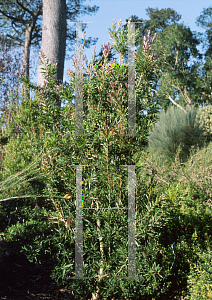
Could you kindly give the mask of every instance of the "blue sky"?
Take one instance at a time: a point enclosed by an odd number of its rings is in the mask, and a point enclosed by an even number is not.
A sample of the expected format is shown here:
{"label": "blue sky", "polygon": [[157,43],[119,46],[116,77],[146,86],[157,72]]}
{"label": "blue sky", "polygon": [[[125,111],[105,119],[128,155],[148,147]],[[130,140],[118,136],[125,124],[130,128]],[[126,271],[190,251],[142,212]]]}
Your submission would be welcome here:
{"label": "blue sky", "polygon": [[[200,15],[203,10],[211,5],[211,1],[207,0],[202,1],[196,0],[147,0],[102,0],[87,0],[82,4],[92,6],[96,5],[99,6],[99,11],[91,16],[87,15],[78,17],[76,21],[90,22],[85,30],[86,32],[86,38],[91,37],[98,37],[99,38],[96,45],[96,55],[98,55],[101,49],[101,45],[104,43],[111,42],[109,38],[108,27],[112,28],[112,20],[114,19],[116,24],[118,24],[118,20],[124,21],[132,15],[138,16],[139,18],[148,19],[145,9],[149,7],[161,9],[164,8],[172,8],[183,17],[179,21],[190,27],[192,31],[204,32],[205,30],[195,25],[196,18]],[[74,69],[72,60],[66,60],[64,67],[64,81],[70,82],[67,73],[67,69],[73,70]],[[90,63],[94,50],[94,46],[91,46],[90,49],[85,49],[84,53],[87,57]],[[37,82],[37,73],[32,78],[33,83]],[[69,53],[73,56],[74,52]],[[120,58],[117,54],[116,59]]]}

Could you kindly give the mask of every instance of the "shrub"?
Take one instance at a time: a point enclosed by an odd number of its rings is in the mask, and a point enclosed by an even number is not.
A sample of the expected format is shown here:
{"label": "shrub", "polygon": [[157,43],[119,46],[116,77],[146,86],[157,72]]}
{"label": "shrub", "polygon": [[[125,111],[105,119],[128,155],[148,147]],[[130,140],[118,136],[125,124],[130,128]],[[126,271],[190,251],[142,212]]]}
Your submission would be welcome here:
{"label": "shrub", "polygon": [[167,113],[163,109],[160,113],[160,120],[154,125],[153,129],[149,132],[148,141],[149,142],[148,147],[149,151],[152,153],[163,163],[166,161],[169,164],[174,161],[177,151],[181,146],[181,152],[179,157],[181,162],[185,162],[189,157],[192,145],[198,149],[205,145],[205,141],[203,137],[204,130],[202,126],[198,123],[197,117],[198,117],[196,108],[188,106],[185,108],[187,112],[186,114],[181,108],[171,106],[167,109]]}
{"label": "shrub", "polygon": [[[36,100],[31,102],[33,107],[29,120],[24,117],[25,125],[19,120],[21,131],[28,134],[28,139],[33,141],[30,146],[21,134],[19,140],[23,142],[20,147],[26,147],[26,153],[20,150],[19,156],[23,152],[23,162],[27,151],[34,152],[38,159],[37,163],[38,175],[42,172],[44,179],[35,187],[28,176],[30,172],[26,173],[26,183],[34,194],[23,193],[18,184],[22,170],[18,170],[15,164],[18,155],[13,148],[10,153],[11,163],[7,157],[3,165],[8,167],[8,174],[18,172],[16,179],[16,185],[9,192],[10,196],[26,198],[24,204],[19,204],[20,198],[15,204],[18,210],[16,223],[9,227],[6,231],[8,240],[14,240],[18,242],[29,259],[38,262],[45,261],[45,257],[51,257],[52,263],[52,276],[58,283],[72,286],[74,299],[105,297],[109,300],[113,297],[138,298],[142,295],[157,294],[161,286],[161,282],[168,272],[168,266],[172,257],[169,253],[161,266],[157,259],[157,255],[160,251],[160,228],[166,220],[165,212],[169,209],[170,203],[164,202],[159,194],[155,199],[150,197],[144,198],[140,191],[145,189],[138,182],[137,193],[139,199],[137,209],[137,230],[136,241],[138,247],[136,265],[138,279],[120,280],[120,277],[126,277],[127,267],[127,212],[124,208],[128,207],[127,175],[122,165],[135,165],[134,155],[138,146],[144,143],[142,124],[149,121],[147,116],[144,123],[141,118],[138,123],[138,132],[141,136],[119,135],[126,133],[127,125],[126,111],[127,107],[127,84],[122,84],[127,82],[127,67],[118,65],[113,62],[98,69],[88,70],[89,74],[94,73],[93,79],[85,76],[84,80],[83,109],[84,113],[83,122],[85,136],[75,136],[75,120],[76,116],[71,100],[76,78],[72,75],[70,82],[70,88],[61,87],[53,78],[55,68],[51,69],[51,64],[47,66],[47,77],[46,87],[37,88]],[[82,165],[83,191],[83,211],[84,273],[89,279],[69,280],[76,273],[75,266],[74,236],[76,229],[74,225],[76,190],[76,165]],[[144,74],[147,66],[151,76],[150,67],[153,63],[149,56],[145,54],[142,61],[138,65],[138,70]],[[136,88],[141,96],[138,105],[137,116],[145,108],[142,102],[143,96],[142,92],[146,81]],[[59,98],[69,100],[67,105],[61,110],[51,101]],[[1,194],[2,199],[9,190],[4,189]],[[26,103],[26,117],[30,110]],[[9,154],[9,142],[6,148]],[[148,40],[145,46],[149,47]],[[104,52],[105,59],[108,54]],[[38,124],[42,125],[41,131]],[[11,140],[11,145],[16,143]],[[23,163],[21,167],[26,167]]]}
{"label": "shrub", "polygon": [[[167,253],[168,245],[174,242],[176,243],[176,259],[171,273],[172,277],[169,278],[171,286],[176,289],[178,287],[172,285],[176,282],[184,284],[184,294],[188,296],[192,300],[196,292],[196,299],[203,299],[199,296],[209,297],[209,291],[204,290],[202,279],[206,278],[206,287],[210,287],[211,283],[210,273],[204,275],[199,273],[206,261],[210,263],[210,242],[212,239],[212,224],[211,220],[212,192],[211,185],[212,187],[212,164],[211,160],[212,142],[208,146],[198,151],[185,163],[180,163],[178,155],[168,169],[166,166],[160,167],[154,155],[147,154],[145,160],[141,158],[142,167],[137,175],[137,180],[145,185],[145,178],[149,188],[151,187],[151,195],[163,194],[165,201],[175,202],[174,208],[170,210],[168,216],[169,220],[160,230],[160,241],[163,252]],[[207,254],[207,258],[201,262],[200,257],[200,253]],[[197,275],[193,274],[196,269],[198,270]]]}
{"label": "shrub", "polygon": [[206,138],[206,139],[211,141],[212,137],[212,105],[207,105],[199,109],[199,124],[205,128],[205,132],[204,135]]}
{"label": "shrub", "polygon": [[190,272],[190,273],[188,277],[188,287],[189,295],[186,299],[198,300],[201,299],[212,299],[212,268],[211,266],[212,252],[209,248],[208,251],[204,253],[201,249],[198,254],[198,260],[195,264],[191,265]]}

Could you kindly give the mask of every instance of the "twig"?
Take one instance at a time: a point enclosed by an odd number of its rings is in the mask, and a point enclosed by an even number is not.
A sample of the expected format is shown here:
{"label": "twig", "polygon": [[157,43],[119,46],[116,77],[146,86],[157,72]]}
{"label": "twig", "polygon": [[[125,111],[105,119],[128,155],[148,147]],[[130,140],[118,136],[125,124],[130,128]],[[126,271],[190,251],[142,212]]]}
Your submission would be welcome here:
{"label": "twig", "polygon": [[171,101],[171,102],[180,108],[187,114],[188,113],[184,110],[186,109],[184,109],[177,103],[172,99],[170,95],[168,97]]}

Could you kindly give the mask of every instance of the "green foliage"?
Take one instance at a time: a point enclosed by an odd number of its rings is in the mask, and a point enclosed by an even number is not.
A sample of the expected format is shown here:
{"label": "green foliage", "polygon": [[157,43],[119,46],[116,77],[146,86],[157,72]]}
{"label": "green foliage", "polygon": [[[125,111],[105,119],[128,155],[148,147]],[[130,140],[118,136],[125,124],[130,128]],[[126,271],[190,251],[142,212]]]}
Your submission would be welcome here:
{"label": "green foliage", "polygon": [[[193,155],[195,169],[187,161],[182,167],[179,161],[179,155],[169,168],[159,166],[155,157],[144,147],[148,130],[147,126],[157,121],[157,108],[148,93],[152,78],[153,59],[144,50],[143,59],[136,64],[138,79],[142,83],[136,85],[136,116],[137,132],[141,136],[119,135],[127,132],[127,66],[113,63],[106,64],[108,49],[103,48],[104,65],[90,65],[83,79],[83,136],[75,135],[76,106],[72,104],[73,96],[76,80],[74,73],[70,73],[70,86],[60,86],[54,79],[55,66],[48,64],[46,68],[46,85],[41,89],[28,83],[28,87],[36,89],[36,97],[27,102],[23,101],[20,110],[13,110],[13,119],[19,126],[19,133],[13,137],[14,127],[9,123],[5,135],[12,136],[4,146],[5,158],[2,165],[2,177],[0,196],[8,204],[5,211],[2,207],[0,217],[5,222],[6,213],[12,213],[13,219],[5,231],[7,241],[14,241],[31,262],[48,264],[54,280],[60,285],[72,286],[73,299],[112,298],[139,299],[142,295],[148,299],[148,294],[155,298],[182,283],[186,286],[189,275],[197,261],[200,250],[206,253],[211,239],[211,212],[208,199],[210,191],[205,189],[206,184],[211,186],[211,145]],[[136,271],[137,279],[119,279],[127,276],[127,226],[128,216],[126,208],[128,204],[128,176],[126,165],[136,165],[136,170]],[[82,165],[83,227],[83,275],[90,278],[75,280],[69,278],[75,276],[75,240],[76,224],[74,220],[76,213],[76,165]],[[190,150],[188,142],[196,146],[199,138],[200,127],[195,110],[187,108],[188,114],[174,110],[173,121],[168,123],[170,130],[166,134],[172,138],[175,132]],[[55,103],[59,100],[66,100],[65,106],[60,110]],[[144,109],[151,111],[147,116],[141,116]],[[161,120],[166,121],[168,113]],[[176,246],[173,254],[172,244]],[[177,148],[172,157],[178,153]],[[104,209],[115,207],[119,209]]]}
{"label": "green foliage", "polygon": [[181,150],[180,157],[181,162],[185,162],[188,158],[190,154],[192,146],[201,148],[205,145],[205,141],[203,138],[204,129],[198,122],[197,109],[193,107],[187,106],[185,112],[181,109],[177,107],[172,106],[167,109],[167,111],[163,110],[160,113],[160,120],[155,124],[153,128],[149,133],[148,140],[149,144],[148,148],[162,163],[166,160],[169,165],[173,161],[180,146],[181,146]]}
{"label": "green foliage", "polygon": [[[208,73],[203,75],[201,69],[204,64],[201,60],[203,56],[199,52],[197,48],[201,41],[195,32],[192,32],[189,27],[182,23],[178,23],[181,17],[175,10],[169,8],[167,9],[148,8],[146,9],[149,19],[140,19],[136,16],[131,16],[133,22],[142,22],[135,24],[135,28],[139,31],[140,34],[135,42],[137,47],[137,58],[143,52],[142,47],[143,40],[142,38],[147,30],[157,34],[153,49],[157,60],[154,70],[154,75],[152,79],[151,93],[154,100],[160,107],[165,109],[171,104],[169,96],[170,97],[181,105],[186,103],[199,106],[199,104],[204,102],[210,96],[211,78],[210,71],[211,69],[209,64]],[[124,53],[124,58],[127,59],[127,52]],[[122,26],[126,29],[126,25]]]}
{"label": "green foliage", "polygon": [[[197,49],[199,42],[191,30],[183,24],[175,24],[175,23],[166,27],[164,30],[157,33],[157,41],[155,45],[156,51],[156,55],[160,55],[155,72],[156,78],[154,86],[155,94],[155,98],[165,110],[170,104],[169,96],[181,105],[188,103],[193,105],[200,102],[200,94],[201,90],[198,83],[199,74],[198,63],[200,61],[201,57]],[[189,64],[192,58],[194,62]],[[194,60],[198,58],[198,61]]]}
{"label": "green foliage", "polygon": [[[199,26],[205,29],[207,29],[206,30],[203,41],[205,43],[203,44],[208,44],[209,48],[208,46],[207,49],[205,53],[205,57],[211,57],[212,52],[211,35],[211,23],[212,7],[210,6],[207,8],[203,8],[203,10],[200,15],[197,19],[196,22],[197,26]],[[207,61],[206,64],[207,66]]]}
{"label": "green foliage", "polygon": [[211,263],[212,253],[210,249],[209,248],[207,252],[203,252],[201,249],[199,253],[198,254],[198,260],[195,264],[191,266],[190,271],[188,278],[189,295],[187,299],[196,299],[194,300],[203,299],[211,299],[212,297],[212,272]]}
{"label": "green foliage", "polygon": [[199,118],[199,122],[201,126],[205,128],[205,138],[206,136],[207,140],[211,140],[212,130],[212,105],[207,105],[199,109],[199,114],[200,114]]}
{"label": "green foliage", "polygon": [[[6,119],[6,128],[4,128],[2,140],[6,142],[2,150],[4,158],[1,164],[1,203],[3,207],[4,215],[7,215],[7,222],[3,222],[5,230],[6,224],[14,224],[19,220],[25,219],[25,212],[24,207],[31,209],[35,207],[36,203],[39,205],[45,202],[45,197],[41,195],[45,185],[45,179],[41,168],[45,155],[43,147],[43,132],[45,136],[52,129],[54,120],[53,118],[50,124],[46,115],[46,111],[41,109],[41,106],[47,106],[48,100],[44,100],[41,104],[40,99],[36,98],[28,100],[23,98],[20,107],[14,104],[10,104],[10,117]],[[52,107],[53,117],[56,119],[57,108],[53,100]],[[46,94],[49,98],[55,96],[55,94],[47,89]],[[1,118],[2,125],[5,118],[4,114]],[[52,87],[52,81],[50,81],[50,87]],[[36,91],[37,96],[38,91]]]}
{"label": "green foliage", "polygon": [[[181,164],[178,157],[169,168],[165,167],[161,168],[154,156],[147,155],[143,154],[140,163],[143,162],[142,167],[138,175],[138,181],[144,184],[147,178],[152,180],[146,181],[154,199],[154,195],[163,193],[164,200],[174,201],[174,206],[169,212],[169,219],[160,230],[160,240],[163,257],[159,257],[163,262],[168,252],[168,245],[174,242],[176,243],[176,257],[171,274],[167,281],[170,281],[170,289],[177,289],[176,282],[184,284],[184,296],[189,297],[185,299],[191,299],[191,295],[195,299],[201,299],[209,297],[211,290],[211,276],[210,272],[211,258],[211,243],[212,237],[211,206],[212,202],[211,177],[212,172],[211,163],[211,159],[212,143],[196,153],[185,163]],[[203,271],[206,267],[207,272]]]}
{"label": "green foliage", "polygon": [[[104,49],[105,64],[100,68],[92,65],[84,78],[83,91],[83,128],[84,136],[75,135],[76,106],[71,103],[77,77],[70,73],[70,87],[59,86],[54,79],[55,66],[47,65],[46,84],[42,89],[36,87],[36,98],[22,104],[20,111],[14,112],[14,119],[19,126],[19,134],[11,139],[4,147],[6,156],[3,162],[3,179],[11,175],[11,181],[2,185],[1,198],[9,202],[8,193],[11,201],[6,210],[10,209],[14,219],[5,231],[7,240],[15,240],[30,260],[39,263],[51,261],[52,276],[58,283],[72,286],[75,299],[90,298],[95,292],[101,297],[111,298],[115,295],[119,298],[138,298],[142,295],[157,294],[162,280],[167,274],[169,257],[161,266],[155,258],[160,250],[159,240],[160,234],[159,229],[166,220],[165,213],[169,208],[168,204],[163,202],[161,197],[141,200],[137,208],[137,231],[136,240],[139,249],[136,262],[137,274],[141,279],[119,280],[127,275],[127,210],[123,209],[128,207],[127,172],[121,165],[135,165],[137,149],[144,146],[147,128],[142,128],[154,120],[153,115],[141,118],[141,113],[148,105],[142,101],[146,95],[141,86],[147,88],[151,80],[151,66],[154,62],[153,57],[149,57],[147,51],[138,67],[138,74],[143,82],[136,89],[139,96],[136,114],[137,120],[137,132],[140,136],[120,135],[127,132],[127,66],[113,63],[106,65],[107,54]],[[81,280],[67,280],[75,275],[75,254],[74,249],[75,239],[74,216],[75,218],[76,176],[75,165],[82,165],[83,191],[83,212],[84,274],[91,279]],[[60,110],[55,103],[60,99],[67,99],[68,103]],[[36,171],[35,175],[39,177],[32,180],[34,166]],[[138,194],[145,188],[138,184]],[[8,126],[8,135],[14,129]],[[111,209],[99,209],[119,207],[119,210]],[[28,89],[33,86],[25,82]],[[153,101],[150,107],[155,108]],[[104,277],[101,276],[102,268]]]}

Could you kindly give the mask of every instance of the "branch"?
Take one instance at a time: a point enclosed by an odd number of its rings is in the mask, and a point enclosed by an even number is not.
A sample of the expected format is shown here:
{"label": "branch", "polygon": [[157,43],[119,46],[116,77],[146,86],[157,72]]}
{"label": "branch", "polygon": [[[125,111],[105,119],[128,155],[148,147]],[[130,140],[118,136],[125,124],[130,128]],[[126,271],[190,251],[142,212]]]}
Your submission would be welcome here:
{"label": "branch", "polygon": [[43,6],[42,2],[41,2],[36,11],[37,12],[33,12],[33,16],[38,18],[38,16],[42,15],[42,10]]}
{"label": "branch", "polygon": [[[187,113],[181,106],[172,99],[170,95],[167,95],[168,97],[171,101],[171,102],[180,108],[186,113]],[[156,90],[151,88],[151,90],[152,90],[157,93],[158,93]]]}
{"label": "branch", "polygon": [[7,36],[13,40],[15,43],[15,41],[19,42],[20,46],[23,46],[23,41],[17,37],[18,38],[11,36],[13,35],[7,34]]}
{"label": "branch", "polygon": [[169,183],[163,179],[162,178],[158,178],[160,177],[156,174],[155,173],[156,178],[165,183],[169,186]]}
{"label": "branch", "polygon": [[[175,64],[176,65],[177,65],[178,53],[178,51],[176,51],[177,53]],[[175,50],[176,50],[176,49],[175,48]]]}
{"label": "branch", "polygon": [[39,38],[41,41],[42,37],[42,34],[38,31],[37,31],[33,34],[32,35],[32,39],[33,41],[36,37],[39,41]]}
{"label": "branch", "polygon": [[14,17],[11,16],[6,14],[4,11],[0,10],[0,13],[4,14],[3,15],[9,19],[14,21],[15,22],[19,22],[23,24],[24,25],[25,25],[25,21],[24,20],[20,18]]}
{"label": "branch", "polygon": [[[125,266],[126,268],[126,265],[122,265],[122,266],[119,271],[114,275],[117,276],[119,272],[120,273],[124,268]],[[126,261],[126,263],[128,259],[127,257]]]}
{"label": "branch", "polygon": [[185,96],[179,86],[176,86],[172,84],[172,86],[180,91],[186,103],[190,105],[191,103],[191,101],[187,94],[187,92],[185,88],[184,90]]}
{"label": "branch", "polygon": [[42,197],[48,197],[48,195],[39,196],[37,195],[23,195],[25,196],[20,196],[12,197],[4,199],[1,199],[0,202],[7,201],[13,199],[27,198],[32,197],[37,197],[35,198]]}
{"label": "branch", "polygon": [[[103,264],[104,253],[103,250],[103,241],[102,241],[103,239],[101,235],[101,230],[100,232],[101,224],[99,219],[97,219],[97,229],[99,237],[100,247],[100,249],[102,261],[101,263]],[[101,273],[101,268],[100,271]]]}
{"label": "branch", "polygon": [[[102,261],[101,259],[102,269],[101,267],[99,273],[98,278],[99,276],[98,282],[99,282],[105,277],[109,277],[108,274],[103,275],[103,260],[104,256],[103,247],[103,237],[102,239],[100,228],[101,228],[101,224],[99,219],[97,219],[97,229],[99,238],[100,246],[101,257]],[[96,288],[96,292],[94,293],[92,293],[92,300],[96,300],[99,299],[99,287],[97,282]],[[98,201],[97,203],[97,210],[98,208]]]}
{"label": "branch", "polygon": [[34,13],[27,8],[23,6],[22,2],[21,4],[18,0],[16,0],[17,4],[25,11],[27,11],[32,17]]}
{"label": "branch", "polygon": [[177,103],[172,99],[170,95],[168,95],[168,97],[171,101],[171,102],[180,108],[186,113],[188,113],[184,110],[186,109],[184,109]]}

